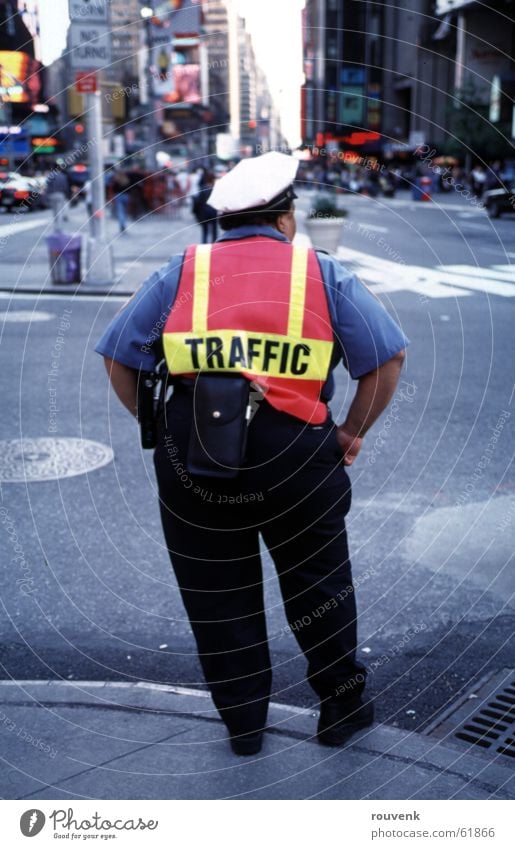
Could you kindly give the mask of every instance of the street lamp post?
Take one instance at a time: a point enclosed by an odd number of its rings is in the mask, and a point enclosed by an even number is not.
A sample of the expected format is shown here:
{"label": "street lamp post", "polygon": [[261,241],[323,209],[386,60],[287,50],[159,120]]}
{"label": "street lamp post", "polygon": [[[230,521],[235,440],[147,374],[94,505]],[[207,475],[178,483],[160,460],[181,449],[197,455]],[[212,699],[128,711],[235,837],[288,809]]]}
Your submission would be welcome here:
{"label": "street lamp post", "polygon": [[157,128],[155,111],[154,82],[151,66],[152,60],[153,37],[152,34],[152,19],[154,15],[153,0],[149,1],[141,8],[140,12],[145,28],[145,39],[148,58],[147,65],[147,91],[148,101],[147,108],[148,110],[146,124],[146,142],[145,157],[147,168],[153,172],[156,167],[156,146],[158,141],[157,134]]}

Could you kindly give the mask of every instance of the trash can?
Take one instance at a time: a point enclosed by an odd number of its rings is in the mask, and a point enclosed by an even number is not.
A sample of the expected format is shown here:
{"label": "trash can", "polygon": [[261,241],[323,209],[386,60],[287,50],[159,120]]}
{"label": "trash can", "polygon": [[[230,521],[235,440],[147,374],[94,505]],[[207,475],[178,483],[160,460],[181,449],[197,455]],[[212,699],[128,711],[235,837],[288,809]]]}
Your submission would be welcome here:
{"label": "trash can", "polygon": [[72,284],[81,282],[81,236],[62,233],[57,233],[49,235],[46,240],[48,245],[51,271],[51,279],[54,284]]}

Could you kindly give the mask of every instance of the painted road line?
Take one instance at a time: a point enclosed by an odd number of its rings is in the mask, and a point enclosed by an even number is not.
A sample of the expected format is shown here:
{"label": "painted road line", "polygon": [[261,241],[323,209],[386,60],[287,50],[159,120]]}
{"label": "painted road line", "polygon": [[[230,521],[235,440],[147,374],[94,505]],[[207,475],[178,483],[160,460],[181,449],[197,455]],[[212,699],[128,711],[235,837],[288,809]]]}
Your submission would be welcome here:
{"label": "painted road line", "polygon": [[18,233],[45,226],[51,222],[52,218],[47,216],[47,217],[39,219],[35,221],[12,222],[6,225],[0,225],[0,237],[5,238]]}
{"label": "painted road line", "polygon": [[486,276],[490,279],[515,283],[515,268],[507,272],[499,271],[491,268],[485,269],[477,266],[461,265],[442,265],[437,267],[445,271],[449,271],[453,273],[475,277],[483,278]]}
{"label": "painted road line", "polygon": [[361,229],[377,232],[384,233],[389,233],[389,228],[377,225],[370,224],[363,222],[357,222],[358,232],[360,228]]}
{"label": "painted road line", "polygon": [[106,303],[113,301],[126,302],[130,296],[129,294],[116,294],[94,295],[64,292],[62,293],[48,293],[44,292],[38,293],[18,293],[10,291],[0,290],[0,300],[19,300],[37,302],[41,300],[58,300],[62,303],[66,298],[71,303],[77,300],[95,303],[95,302]]}
{"label": "painted road line", "polygon": [[441,266],[436,268],[411,265],[378,258],[356,250],[340,246],[336,257],[343,262],[352,264],[354,271],[368,283],[374,286],[374,292],[412,291],[430,298],[445,297],[462,297],[477,292],[505,297],[515,297],[515,285],[504,281],[506,276],[513,280],[513,276],[490,268],[480,268],[476,266],[456,265]]}
{"label": "painted road line", "polygon": [[408,266],[387,260],[369,256],[353,249],[338,248],[338,258],[345,262],[351,262],[357,266],[355,270],[359,277],[370,285],[375,294],[408,291],[430,298],[468,297],[469,293],[460,288],[454,288],[449,285],[444,285],[431,268]]}

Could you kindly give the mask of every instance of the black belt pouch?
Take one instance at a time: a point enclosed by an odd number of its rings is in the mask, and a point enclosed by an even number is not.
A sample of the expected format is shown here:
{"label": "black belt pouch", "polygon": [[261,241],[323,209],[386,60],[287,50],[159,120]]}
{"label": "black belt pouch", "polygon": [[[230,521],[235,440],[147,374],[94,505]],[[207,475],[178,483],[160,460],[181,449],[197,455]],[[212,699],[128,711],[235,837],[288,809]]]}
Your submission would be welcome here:
{"label": "black belt pouch", "polygon": [[193,408],[193,418],[187,458],[187,468],[189,473],[193,475],[221,478],[236,478],[241,468],[246,448],[247,426],[246,414],[249,401],[249,382],[241,375],[201,374],[195,382]]}

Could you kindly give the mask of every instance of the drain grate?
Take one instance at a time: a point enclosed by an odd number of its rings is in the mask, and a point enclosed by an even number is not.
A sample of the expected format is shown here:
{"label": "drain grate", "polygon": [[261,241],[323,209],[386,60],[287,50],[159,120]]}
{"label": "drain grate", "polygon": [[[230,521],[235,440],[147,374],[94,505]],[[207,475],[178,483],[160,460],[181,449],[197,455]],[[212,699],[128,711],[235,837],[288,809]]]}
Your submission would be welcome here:
{"label": "drain grate", "polygon": [[494,756],[500,755],[515,759],[515,670],[505,669],[478,682],[464,696],[444,711],[423,733],[467,748],[475,747]]}

